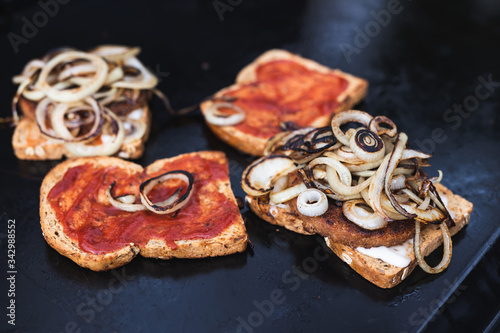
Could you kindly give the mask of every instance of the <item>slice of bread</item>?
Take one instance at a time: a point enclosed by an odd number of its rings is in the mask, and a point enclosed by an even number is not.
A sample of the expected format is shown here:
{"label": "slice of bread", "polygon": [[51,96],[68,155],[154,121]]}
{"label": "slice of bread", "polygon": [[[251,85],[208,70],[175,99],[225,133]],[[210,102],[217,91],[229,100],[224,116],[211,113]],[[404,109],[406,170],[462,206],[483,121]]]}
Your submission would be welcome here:
{"label": "slice of bread", "polygon": [[[351,108],[365,97],[369,83],[365,80],[343,72],[337,69],[332,69],[284,50],[274,49],[266,52],[260,56],[250,64],[241,70],[237,76],[235,84],[221,90],[214,95],[215,99],[219,98],[227,93],[237,90],[245,86],[258,83],[257,78],[257,69],[260,65],[274,61],[281,60],[293,61],[315,72],[326,74],[333,74],[347,81],[347,87],[336,98],[336,105],[331,113],[316,117],[303,125],[303,127],[313,126],[314,127],[321,127],[329,124],[333,114]],[[264,137],[253,135],[239,129],[238,126],[218,126],[207,122],[208,127],[223,141],[241,151],[252,155],[259,156],[263,155],[267,141],[272,135]],[[206,114],[207,110],[214,103],[213,99],[202,103],[200,107],[203,113]],[[294,94],[300,93],[307,94],[307,92],[294,91]],[[302,99],[307,99],[307,96],[303,96]]]}
{"label": "slice of bread", "polygon": [[[172,158],[159,160],[145,168],[131,162],[112,157],[98,157],[70,159],[58,165],[48,173],[42,184],[40,192],[40,218],[43,235],[49,245],[81,266],[96,271],[104,271],[124,265],[129,262],[138,254],[147,257],[164,259],[175,258],[197,258],[219,256],[245,251],[247,243],[247,233],[230,186],[227,159],[222,152],[205,151],[181,155]],[[149,177],[169,168],[178,169],[179,162],[186,166],[185,170],[192,173],[195,180],[194,189],[200,188],[193,193],[186,206],[198,204],[202,212],[209,212],[197,215],[188,221],[195,230],[194,236],[187,239],[175,239],[172,244],[160,237],[153,236],[147,241],[136,243],[127,240],[122,247],[109,252],[84,250],[78,237],[70,236],[66,225],[58,217],[54,202],[49,198],[49,194],[71,168],[90,165],[91,174],[103,169],[112,168],[111,178],[115,174]],[[211,203],[215,195],[223,197],[227,206],[231,208],[227,223],[215,237],[206,237],[211,220],[207,220],[213,207]],[[112,228],[108,222],[95,217],[100,215],[92,213],[84,220],[72,221],[71,228],[97,228],[97,235],[106,228]],[[56,207],[71,207],[76,203],[84,205],[86,199],[72,200],[82,195],[84,186],[68,187],[64,193],[63,201],[57,201]],[[195,163],[215,163],[225,172],[217,174],[217,178],[206,177],[206,173],[197,178]],[[147,228],[164,228],[167,223],[176,223],[176,214],[161,215],[147,212],[161,219],[161,224],[150,225],[146,224]],[[122,222],[118,230],[124,238],[131,229],[133,224],[129,219]],[[108,209],[113,209],[105,197],[98,194],[97,200],[102,213]],[[100,183],[97,193],[102,193],[110,185]],[[127,218],[135,213],[119,212]],[[154,234],[157,235],[162,231],[154,229]],[[188,208],[181,208],[178,212],[183,215],[182,210]],[[198,230],[200,223],[204,225],[202,229]],[[139,180],[134,186],[137,191]],[[218,220],[225,216],[217,216]],[[91,240],[97,242],[97,238]]]}
{"label": "slice of bread", "polygon": [[[412,261],[405,267],[400,267],[394,266],[380,259],[374,258],[358,251],[354,247],[340,243],[335,243],[326,236],[325,241],[335,254],[366,279],[376,285],[382,288],[391,288],[397,285],[409,275],[417,265],[413,249],[408,254]],[[306,234],[312,234],[313,230],[306,224],[300,225],[300,216],[289,205],[293,204],[292,200],[282,205],[274,214],[270,212],[273,206],[269,202],[266,195],[259,198],[248,196],[247,201],[252,211],[265,220],[273,224],[281,225],[290,230]],[[473,204],[460,196],[453,193],[441,184],[437,184],[436,188],[440,194],[455,222],[457,225],[449,229],[452,236],[468,224],[473,207]],[[422,237],[421,246],[423,255],[427,256],[443,243],[443,239],[439,226],[428,224],[422,228],[421,237]]]}
{"label": "slice of bread", "polygon": [[[52,139],[43,135],[35,121],[26,115],[20,121],[16,127],[12,140],[13,149],[17,158],[25,160],[55,160],[60,159],[64,156],[71,157],[76,157],[70,152],[66,150],[61,140]],[[134,159],[141,157],[145,149],[144,145],[149,135],[151,124],[151,113],[147,104],[121,117],[122,121],[126,122],[127,116],[133,115],[135,120],[146,125],[146,130],[143,136],[132,141],[123,144],[120,150],[116,155],[123,158]]]}

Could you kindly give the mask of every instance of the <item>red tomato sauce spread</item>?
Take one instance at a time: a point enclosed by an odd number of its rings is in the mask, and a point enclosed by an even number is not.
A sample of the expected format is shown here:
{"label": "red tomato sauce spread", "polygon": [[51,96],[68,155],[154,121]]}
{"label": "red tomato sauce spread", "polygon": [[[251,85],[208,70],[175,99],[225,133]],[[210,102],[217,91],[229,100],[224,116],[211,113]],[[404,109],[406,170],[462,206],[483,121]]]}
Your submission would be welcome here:
{"label": "red tomato sauce spread", "polygon": [[[132,173],[124,169],[112,166],[104,167],[97,167],[91,164],[86,164],[69,169],[58,183],[49,192],[48,199],[66,234],[79,244],[80,248],[87,252],[99,254],[115,251],[131,243],[143,246],[151,239],[164,240],[169,247],[176,249],[175,241],[214,238],[239,218],[239,210],[236,204],[228,200],[225,195],[218,192],[215,181],[229,181],[227,164],[195,156],[188,156],[169,162],[153,173]],[[191,173],[194,180],[193,193],[188,203],[178,211],[164,215],[149,211],[127,212],[113,207],[106,198],[105,192],[112,182],[117,181],[112,194],[116,196],[132,193],[136,196],[136,203],[140,203],[139,194],[139,185],[145,180],[173,170],[184,170]],[[154,188],[148,196],[153,202],[162,201],[176,190],[179,186],[183,186],[183,193],[188,185],[180,181],[164,182]]]}
{"label": "red tomato sauce spread", "polygon": [[302,127],[308,126],[318,117],[333,113],[338,104],[337,97],[348,87],[348,80],[332,73],[321,73],[317,71],[311,70],[300,64],[289,60],[276,60],[258,66],[256,70],[256,81],[224,94],[226,96],[238,97],[233,103],[243,109],[247,115],[245,121],[235,126],[243,132],[264,138],[269,138],[280,132],[280,123],[291,121]]}

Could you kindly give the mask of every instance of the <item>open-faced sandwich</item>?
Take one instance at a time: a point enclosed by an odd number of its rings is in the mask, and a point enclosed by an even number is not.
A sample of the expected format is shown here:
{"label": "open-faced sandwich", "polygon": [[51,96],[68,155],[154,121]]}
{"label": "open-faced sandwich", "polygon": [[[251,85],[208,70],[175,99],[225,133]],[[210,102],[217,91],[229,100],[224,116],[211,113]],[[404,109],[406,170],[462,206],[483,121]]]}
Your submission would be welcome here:
{"label": "open-faced sandwich", "polygon": [[275,135],[288,129],[312,126],[319,127],[326,126],[334,113],[351,108],[366,96],[368,83],[364,80],[336,69],[334,70],[286,51],[277,49],[265,52],[253,62],[241,70],[237,76],[235,84],[218,92],[210,99],[200,105],[208,126],[220,139],[239,150],[252,155],[262,156],[267,140]]}
{"label": "open-faced sandwich", "polygon": [[[123,158],[137,158],[142,155],[150,127],[150,113],[148,104],[158,80],[137,58],[141,48],[110,45],[103,45],[86,52],[70,48],[63,48],[52,51],[40,59],[31,60],[25,67],[20,75],[14,77],[13,82],[19,86],[12,103],[13,117],[16,127],[12,141],[15,154],[19,159],[38,160],[59,159],[65,155],[71,157],[94,156],[119,156]],[[17,111],[18,106],[21,111],[21,117]]]}
{"label": "open-faced sandwich", "polygon": [[[398,131],[396,126],[389,118],[382,116],[373,117],[367,113],[350,109],[333,116],[331,126],[319,128],[306,128],[279,134],[269,141],[266,150],[267,155],[253,162],[243,173],[242,186],[246,193],[250,208],[260,217],[269,222],[303,234],[318,234],[324,237],[328,246],[344,261],[365,278],[379,287],[390,288],[398,284],[410,274],[417,264],[427,273],[438,273],[449,267],[452,251],[451,237],[468,223],[473,204],[453,193],[440,184],[442,173],[437,177],[428,177],[422,170],[431,156],[407,147],[407,134]],[[444,251],[442,260],[436,267],[430,267],[423,259],[443,243]]]}
{"label": "open-faced sandwich", "polygon": [[113,157],[93,157],[70,159],[60,164],[48,173],[41,186],[40,201],[40,215],[43,234],[49,245],[81,266],[97,271],[109,270],[126,264],[138,254],[147,257],[164,259],[175,258],[196,258],[221,256],[244,251],[247,244],[246,230],[230,186],[227,161],[224,153],[204,151],[159,160],[145,168],[133,163]]}

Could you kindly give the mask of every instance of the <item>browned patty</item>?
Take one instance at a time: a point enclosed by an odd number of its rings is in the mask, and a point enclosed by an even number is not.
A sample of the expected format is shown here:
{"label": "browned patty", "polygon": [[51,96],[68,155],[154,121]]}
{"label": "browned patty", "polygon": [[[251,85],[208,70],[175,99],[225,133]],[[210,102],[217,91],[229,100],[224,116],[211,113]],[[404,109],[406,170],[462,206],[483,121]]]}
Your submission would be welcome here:
{"label": "browned patty", "polygon": [[[303,226],[305,230],[317,233],[324,237],[329,237],[334,243],[340,243],[354,247],[394,246],[402,243],[410,238],[414,236],[414,221],[412,220],[389,222],[387,226],[383,228],[374,230],[368,230],[360,227],[346,218],[342,211],[342,207],[335,204],[332,199],[328,199],[330,204],[326,213],[320,216],[314,217],[308,217],[298,212],[296,203],[297,199],[294,199],[289,202],[290,210],[288,214],[303,221]],[[300,176],[296,173],[290,174],[290,183],[293,185],[300,181]],[[280,218],[288,218],[284,216]]]}
{"label": "browned patty", "polygon": [[[107,107],[116,114],[120,116],[125,115],[134,110],[147,104],[152,95],[151,91],[142,90],[139,95],[139,96],[135,102],[132,99],[133,90],[125,89],[122,97],[126,97],[124,101],[114,102],[110,103]],[[35,119],[35,113],[38,102],[29,100],[21,96],[19,100],[19,108],[26,117],[34,121]]]}
{"label": "browned patty", "polygon": [[360,227],[346,218],[342,212],[342,208],[330,203],[329,207],[326,213],[317,217],[308,217],[301,214],[297,211],[296,204],[296,198],[291,205],[293,213],[298,214],[304,223],[304,228],[315,232],[325,237],[329,237],[333,242],[356,247],[392,246],[400,244],[413,236],[415,227],[413,220],[409,220],[389,222],[387,226],[383,228],[374,230],[368,230]]}

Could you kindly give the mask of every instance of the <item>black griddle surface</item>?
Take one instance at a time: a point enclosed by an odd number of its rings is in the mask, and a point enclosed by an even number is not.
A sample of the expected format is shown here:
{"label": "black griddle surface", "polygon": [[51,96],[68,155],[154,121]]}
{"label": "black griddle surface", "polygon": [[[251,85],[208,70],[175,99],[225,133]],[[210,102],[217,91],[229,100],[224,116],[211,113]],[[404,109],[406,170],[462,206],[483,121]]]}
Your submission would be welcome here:
{"label": "black griddle surface", "polygon": [[[392,8],[384,1],[211,1],[73,1],[63,5],[14,50],[8,36],[22,36],[25,21],[43,20],[42,7],[34,1],[3,2],[0,23],[2,31],[0,59],[1,116],[9,116],[10,101],[16,90],[10,78],[21,71],[26,61],[44,54],[52,48],[64,45],[85,49],[104,43],[142,46],[141,60],[160,76],[160,89],[170,97],[174,109],[191,105],[233,82],[238,71],[265,50],[280,47],[369,80],[368,98],[356,108],[388,116],[409,136],[412,147],[435,152],[429,174],[444,171],[446,186],[475,204],[469,226],[454,237],[452,265],[441,275],[427,275],[418,268],[402,284],[390,290],[383,290],[364,280],[333,254],[323,252],[321,237],[299,235],[260,221],[248,208],[241,210],[254,247],[241,254],[202,260],[157,260],[138,257],[123,268],[99,274],[80,267],[48,246],[40,233],[38,189],[45,174],[58,162],[17,161],[10,145],[13,129],[1,127],[0,200],[1,283],[1,331],[40,332],[321,332],[372,332],[465,331],[499,330],[493,321],[500,308],[499,245],[500,136],[499,131],[500,85],[495,83],[485,86],[482,81],[500,81],[500,3],[492,1],[404,1]],[[205,126],[200,112],[172,118],[157,99],[152,104],[154,123],[144,156],[137,162],[145,166],[158,159],[198,150],[223,150],[230,161],[232,187],[236,196],[245,196],[239,184],[242,171],[253,159],[220,142]],[[16,326],[7,325],[7,220],[16,220]],[[439,261],[438,253],[430,258],[431,263]]]}

